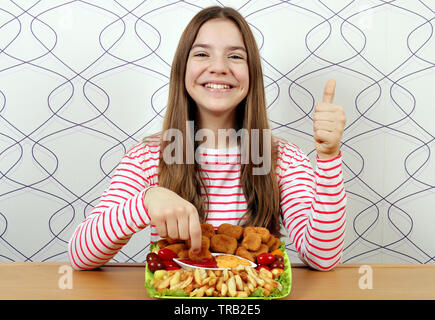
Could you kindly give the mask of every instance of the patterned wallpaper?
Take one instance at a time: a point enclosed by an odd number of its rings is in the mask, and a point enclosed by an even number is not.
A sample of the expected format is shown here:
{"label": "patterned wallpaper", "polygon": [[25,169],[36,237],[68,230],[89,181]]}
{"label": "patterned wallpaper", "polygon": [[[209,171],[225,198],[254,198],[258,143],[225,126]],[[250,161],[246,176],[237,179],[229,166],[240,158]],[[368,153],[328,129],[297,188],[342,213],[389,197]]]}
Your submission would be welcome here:
{"label": "patterned wallpaper", "polygon": [[[343,263],[435,263],[435,158],[432,154],[435,150],[435,86],[435,2],[431,0],[364,0],[222,1],[92,0],[88,1],[20,0],[0,1],[0,261],[67,261],[67,243],[75,228],[91,210],[109,182],[111,174],[125,152],[144,136],[159,131],[165,110],[171,61],[181,32],[197,10],[212,5],[228,5],[239,9],[251,25],[261,51],[270,120],[275,134],[282,136],[297,144],[313,159],[312,119],[314,103],[321,98],[323,87],[329,77],[338,80],[335,102],[344,106],[347,116],[347,123],[343,139],[344,173],[348,196],[347,227]],[[134,236],[113,261],[144,262],[148,247],[149,230],[144,230]],[[287,241],[287,248],[293,262],[298,262],[293,245]]]}

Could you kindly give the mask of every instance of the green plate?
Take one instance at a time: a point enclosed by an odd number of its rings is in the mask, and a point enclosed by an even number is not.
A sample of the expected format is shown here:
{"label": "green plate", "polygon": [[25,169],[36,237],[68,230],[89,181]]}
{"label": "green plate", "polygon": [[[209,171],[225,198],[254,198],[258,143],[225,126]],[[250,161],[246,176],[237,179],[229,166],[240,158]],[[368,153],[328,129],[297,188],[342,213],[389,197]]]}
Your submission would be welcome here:
{"label": "green plate", "polygon": [[[267,297],[263,296],[259,289],[246,298],[236,297],[191,297],[182,290],[164,290],[161,295],[150,283],[154,276],[153,272],[148,269],[148,265],[146,265],[145,274],[145,287],[147,290],[150,297],[158,298],[171,299],[181,299],[185,298],[192,299],[239,299],[243,300],[250,299],[264,299],[266,300],[283,298],[290,294],[291,287],[292,277],[290,260],[285,250],[284,244],[282,244],[280,248],[283,253],[284,263],[284,271],[277,280],[282,286],[281,292],[277,293],[272,293]],[[152,244],[150,250],[153,251],[158,248],[156,243]]]}

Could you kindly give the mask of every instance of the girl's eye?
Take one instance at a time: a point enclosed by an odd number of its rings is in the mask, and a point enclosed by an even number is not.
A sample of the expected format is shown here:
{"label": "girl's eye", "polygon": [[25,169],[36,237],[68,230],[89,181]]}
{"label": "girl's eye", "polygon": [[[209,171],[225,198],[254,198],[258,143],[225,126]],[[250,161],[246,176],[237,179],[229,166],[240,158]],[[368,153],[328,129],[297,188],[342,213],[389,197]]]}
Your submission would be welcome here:
{"label": "girl's eye", "polygon": [[207,56],[206,53],[197,53],[195,54],[194,55],[194,56],[199,57],[206,57]]}
{"label": "girl's eye", "polygon": [[230,58],[235,59],[242,59],[244,58],[238,55],[231,55]]}

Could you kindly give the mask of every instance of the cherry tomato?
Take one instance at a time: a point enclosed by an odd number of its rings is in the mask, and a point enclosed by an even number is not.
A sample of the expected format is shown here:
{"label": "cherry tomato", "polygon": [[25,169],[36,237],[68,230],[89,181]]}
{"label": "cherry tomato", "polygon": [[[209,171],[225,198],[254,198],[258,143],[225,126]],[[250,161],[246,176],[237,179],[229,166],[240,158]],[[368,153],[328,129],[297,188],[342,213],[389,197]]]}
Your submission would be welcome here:
{"label": "cherry tomato", "polygon": [[171,268],[176,267],[178,270],[179,266],[175,261],[171,260],[163,260],[164,266],[165,264],[165,269],[167,270],[171,270],[172,269],[168,269]]}
{"label": "cherry tomato", "polygon": [[269,267],[272,269],[277,268],[284,269],[285,267],[283,262],[279,261],[276,261],[272,263],[272,265],[271,263]]}
{"label": "cherry tomato", "polygon": [[148,263],[148,269],[153,272],[157,271],[158,270],[165,270],[165,265],[162,261],[158,260],[153,260]]}
{"label": "cherry tomato", "polygon": [[256,270],[260,271],[262,268],[267,269],[265,270],[270,270],[269,266],[265,265],[258,265],[256,268]]}
{"label": "cherry tomato", "polygon": [[147,255],[146,260],[148,263],[154,260],[160,260],[160,259],[156,253],[152,252],[151,252]]}
{"label": "cherry tomato", "polygon": [[269,253],[261,253],[261,254],[257,256],[257,263],[261,265],[269,265],[275,261],[275,256]]}
{"label": "cherry tomato", "polygon": [[158,250],[158,257],[162,260],[172,260],[172,259],[177,257],[177,254],[173,251],[169,249],[165,248]]}
{"label": "cherry tomato", "polygon": [[284,259],[282,255],[275,255],[275,261],[285,262],[284,261]]}

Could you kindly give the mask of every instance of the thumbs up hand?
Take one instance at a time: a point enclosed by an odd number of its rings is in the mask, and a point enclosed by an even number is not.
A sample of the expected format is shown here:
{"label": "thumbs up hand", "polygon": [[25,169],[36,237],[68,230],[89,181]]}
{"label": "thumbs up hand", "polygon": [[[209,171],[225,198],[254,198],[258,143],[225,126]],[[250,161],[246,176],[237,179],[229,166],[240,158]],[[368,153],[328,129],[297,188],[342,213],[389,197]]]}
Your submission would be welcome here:
{"label": "thumbs up hand", "polygon": [[313,120],[314,136],[317,154],[320,159],[332,159],[340,154],[340,145],[346,121],[345,115],[343,107],[335,104],[333,104],[336,82],[332,79],[327,82],[324,90],[323,101],[315,105]]}

